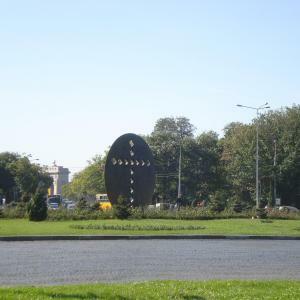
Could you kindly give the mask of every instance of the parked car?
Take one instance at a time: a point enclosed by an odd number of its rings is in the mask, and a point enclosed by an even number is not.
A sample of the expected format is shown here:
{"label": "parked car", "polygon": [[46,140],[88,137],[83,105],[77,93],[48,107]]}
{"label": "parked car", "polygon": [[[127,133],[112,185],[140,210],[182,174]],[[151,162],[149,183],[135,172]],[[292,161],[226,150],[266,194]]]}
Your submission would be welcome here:
{"label": "parked car", "polygon": [[55,202],[52,202],[48,203],[48,209],[53,210],[57,210],[59,208],[59,204]]}
{"label": "parked car", "polygon": [[156,209],[162,210],[166,210],[170,209],[170,203],[156,203],[155,208],[156,206]]}
{"label": "parked car", "polygon": [[299,209],[295,207],[291,206],[280,206],[279,209],[279,211],[288,212],[299,212]]}
{"label": "parked car", "polygon": [[76,205],[75,205],[74,201],[70,200],[68,200],[64,202],[64,205],[66,209],[70,210],[75,209]]}
{"label": "parked car", "polygon": [[60,195],[52,195],[54,196],[49,196],[47,200],[47,203],[48,209],[52,209],[54,210],[58,209],[61,204],[62,204],[62,200]]}
{"label": "parked car", "polygon": [[75,202],[71,200],[67,199],[63,199],[62,202],[63,207],[67,209],[74,209],[75,207]]}

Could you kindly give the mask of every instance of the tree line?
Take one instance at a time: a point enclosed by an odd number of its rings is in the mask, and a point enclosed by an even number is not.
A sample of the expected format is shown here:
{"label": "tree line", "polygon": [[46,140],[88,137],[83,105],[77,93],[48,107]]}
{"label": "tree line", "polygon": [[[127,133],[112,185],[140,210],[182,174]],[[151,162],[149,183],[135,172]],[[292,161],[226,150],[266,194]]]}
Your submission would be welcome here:
{"label": "tree line", "polygon": [[[179,156],[181,148],[181,189],[183,205],[196,205],[200,202],[204,202],[220,211],[227,207],[234,207],[236,211],[255,206],[256,146],[256,127],[259,126],[259,192],[261,205],[274,205],[275,198],[281,198],[282,205],[291,205],[300,207],[300,104],[268,112],[253,120],[250,124],[230,123],[224,129],[224,135],[220,137],[215,131],[208,131],[195,135],[195,128],[186,117],[176,117],[162,118],[157,121],[151,134],[144,136],[153,153],[155,162],[156,178],[155,192],[153,201],[176,203],[178,195],[178,180]],[[0,153],[0,194],[5,196],[8,202],[16,200],[28,202],[37,189],[40,182],[45,188],[51,186],[52,180],[44,170],[36,164],[32,164],[28,158],[14,153]],[[63,196],[76,200],[83,198],[89,198],[94,199],[97,193],[105,193],[104,174],[104,168],[107,153],[101,156],[95,156],[84,170],[75,174],[70,184],[63,186]]]}
{"label": "tree line", "polygon": [[[155,161],[156,179],[155,192],[153,201],[159,201],[175,203],[178,196],[178,179],[179,157],[180,147],[182,154],[181,176],[182,204],[194,205],[203,201],[219,210],[229,206],[234,207],[237,211],[255,206],[256,146],[256,128],[259,127],[259,193],[261,206],[274,205],[276,198],[280,198],[282,204],[300,207],[300,105],[296,105],[260,115],[249,124],[245,124],[234,122],[227,125],[224,129],[224,134],[221,138],[215,131],[207,131],[195,136],[195,128],[186,117],[176,117],[162,118],[157,121],[151,134],[144,137],[153,152]],[[102,155],[95,157],[84,170],[76,174],[70,184],[64,187],[64,195],[74,198],[87,197],[94,197],[96,193],[105,193],[104,176],[104,169],[106,154]]]}

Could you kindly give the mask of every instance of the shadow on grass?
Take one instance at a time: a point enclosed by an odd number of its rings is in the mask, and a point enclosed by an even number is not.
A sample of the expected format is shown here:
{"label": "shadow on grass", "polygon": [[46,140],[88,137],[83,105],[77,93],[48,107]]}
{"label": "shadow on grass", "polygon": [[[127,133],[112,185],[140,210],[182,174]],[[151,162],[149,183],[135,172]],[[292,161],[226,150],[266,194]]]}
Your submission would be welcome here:
{"label": "shadow on grass", "polygon": [[181,295],[182,299],[187,300],[206,300],[206,298],[202,297],[203,296],[193,295]]}
{"label": "shadow on grass", "polygon": [[51,299],[78,299],[83,300],[100,299],[99,296],[93,293],[87,292],[89,293],[79,294],[75,294],[69,293],[71,294],[66,293],[44,292],[45,293],[40,293],[44,296],[46,296],[50,298]]}
{"label": "shadow on grass", "polygon": [[273,221],[268,219],[261,219],[261,221],[260,219],[261,223],[273,223]]}
{"label": "shadow on grass", "polygon": [[[133,300],[136,298],[132,297],[127,297],[120,295],[110,295],[106,293],[98,294],[97,294],[90,292],[80,294],[78,293],[67,293],[47,292],[43,292],[41,291],[38,296],[43,298],[43,297],[51,299],[65,299],[86,300],[94,300],[98,299],[117,300]],[[206,300],[206,298],[201,296],[195,295],[180,295],[178,299],[189,300]],[[18,291],[18,296],[20,296],[20,294],[28,295],[27,292],[22,291]],[[31,298],[34,299],[36,298]]]}
{"label": "shadow on grass", "polygon": [[[97,295],[93,293],[79,294],[75,294],[55,293],[43,293],[43,296],[47,296],[51,299],[69,299],[90,300],[101,299],[122,300],[133,300],[136,298],[132,297],[126,297],[119,295],[112,295],[110,296],[106,294],[98,295]],[[206,300],[206,298],[196,295],[181,295],[179,299],[188,300]]]}
{"label": "shadow on grass", "polygon": [[135,298],[130,298],[119,295],[116,295],[110,296],[106,294],[98,295],[94,293],[89,292],[81,294],[77,294],[59,293],[52,292],[54,293],[48,292],[43,292],[45,293],[40,293],[44,296],[50,297],[48,298],[51,299],[73,299],[86,300],[105,299],[125,300],[132,300]]}

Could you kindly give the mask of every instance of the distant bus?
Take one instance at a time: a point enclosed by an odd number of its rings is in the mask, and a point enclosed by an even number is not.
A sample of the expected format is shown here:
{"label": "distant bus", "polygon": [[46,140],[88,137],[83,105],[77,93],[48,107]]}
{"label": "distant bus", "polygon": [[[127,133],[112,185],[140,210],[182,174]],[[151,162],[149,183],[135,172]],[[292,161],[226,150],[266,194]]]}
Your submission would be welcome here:
{"label": "distant bus", "polygon": [[111,203],[108,198],[107,194],[96,194],[96,200],[99,204],[99,209],[105,210],[107,209],[111,209]]}

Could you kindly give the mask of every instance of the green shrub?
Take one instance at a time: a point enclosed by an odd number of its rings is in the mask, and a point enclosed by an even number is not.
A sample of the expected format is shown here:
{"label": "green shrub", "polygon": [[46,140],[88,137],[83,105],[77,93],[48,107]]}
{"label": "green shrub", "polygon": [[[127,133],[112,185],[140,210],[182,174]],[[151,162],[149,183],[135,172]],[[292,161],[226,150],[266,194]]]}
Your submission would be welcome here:
{"label": "green shrub", "polygon": [[272,209],[268,211],[267,216],[270,219],[289,219],[300,220],[300,212],[288,212],[280,211],[277,209]]}
{"label": "green shrub", "polygon": [[99,204],[99,202],[95,202],[89,206],[89,208],[92,212],[93,211],[103,210]]}
{"label": "green shrub", "polygon": [[[237,218],[251,218],[252,216],[256,216],[256,209],[249,210],[245,210],[241,212],[235,212],[231,209],[226,209],[219,213],[213,212],[207,208],[182,207],[180,211],[172,210],[146,209],[142,210],[141,208],[129,208],[130,219],[161,219],[194,220],[230,219]],[[57,210],[48,210],[48,215],[47,220],[52,221],[75,220],[92,220],[111,219],[116,218],[115,211],[114,209],[100,210],[69,210],[65,208],[60,208]],[[11,207],[6,206],[2,211],[2,218],[23,218],[27,216],[26,211],[26,204],[21,202],[15,204],[15,206]],[[289,219],[300,220],[300,213],[287,213],[274,209],[267,212],[267,219]]]}
{"label": "green shrub", "polygon": [[27,213],[28,203],[20,202],[16,205],[15,210],[16,215],[17,215],[21,218],[23,218],[27,216]]}
{"label": "green shrub", "polygon": [[256,211],[256,217],[260,219],[264,219],[267,218],[267,211],[263,208],[257,208]]}
{"label": "green shrub", "polygon": [[236,200],[235,198],[232,206],[232,210],[237,213],[241,213],[243,210],[243,205],[241,200],[239,199],[241,198],[236,198]]}
{"label": "green shrub", "polygon": [[130,203],[128,198],[122,195],[121,194],[118,198],[117,202],[114,206],[113,208],[115,217],[119,219],[126,219],[131,215],[130,204]]}
{"label": "green shrub", "polygon": [[203,226],[191,225],[164,225],[166,224],[153,225],[125,224],[90,224],[86,225],[80,224],[75,224],[68,226],[73,229],[86,230],[106,230],[127,231],[159,231],[164,230],[168,231],[189,230],[199,230],[207,228]]}
{"label": "green shrub", "polygon": [[47,217],[47,207],[45,195],[42,189],[37,189],[36,193],[33,196],[28,205],[28,216],[30,221],[42,221],[46,219]]}
{"label": "green shrub", "polygon": [[112,209],[106,210],[100,210],[96,211],[88,210],[69,210],[65,208],[60,208],[56,210],[49,210],[48,213],[48,220],[51,221],[73,220],[89,220],[106,219],[110,219],[114,218]]}
{"label": "green shrub", "polygon": [[214,212],[207,208],[182,207],[179,211],[173,210],[146,209],[142,212],[141,208],[136,208],[131,210],[131,219],[139,219],[143,218],[150,219],[168,219],[189,220],[207,220],[216,219],[239,218],[251,218],[253,214],[251,210],[245,211],[240,213],[236,213],[231,210],[225,210],[220,213]]}
{"label": "green shrub", "polygon": [[250,192],[246,190],[247,191],[237,191],[231,196],[229,200],[230,206],[233,211],[237,213],[240,213],[244,211],[248,211],[252,209],[254,204],[253,199],[252,201]]}
{"label": "green shrub", "polygon": [[13,202],[8,205],[5,206],[2,210],[2,218],[25,218],[27,215],[27,204],[23,202]]}
{"label": "green shrub", "polygon": [[77,202],[76,207],[77,210],[82,210],[80,211],[84,210],[87,210],[89,207],[87,201],[83,198],[82,198]]}
{"label": "green shrub", "polygon": [[11,202],[10,202],[6,205],[3,207],[8,208],[14,208],[20,203],[22,203],[17,201],[13,201]]}
{"label": "green shrub", "polygon": [[212,212],[216,212],[218,213],[224,210],[226,205],[227,199],[227,193],[223,191],[216,191],[210,198],[209,204],[209,208]]}

